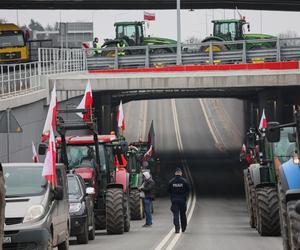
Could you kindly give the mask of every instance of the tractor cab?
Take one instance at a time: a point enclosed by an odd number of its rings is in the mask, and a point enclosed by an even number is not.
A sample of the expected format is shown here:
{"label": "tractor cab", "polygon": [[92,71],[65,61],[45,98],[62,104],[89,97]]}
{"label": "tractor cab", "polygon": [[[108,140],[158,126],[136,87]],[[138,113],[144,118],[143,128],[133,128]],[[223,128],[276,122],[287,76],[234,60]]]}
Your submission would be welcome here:
{"label": "tractor cab", "polygon": [[219,20],[215,20],[211,22],[214,24],[213,35],[214,37],[218,37],[224,39],[222,40],[229,41],[240,40],[244,39],[245,27],[244,25],[248,25],[247,26],[248,31],[250,31],[250,24],[246,21],[244,17],[242,19],[238,20],[239,19]]}
{"label": "tractor cab", "polygon": [[118,22],[114,24],[116,32],[116,39],[119,40],[125,40],[129,46],[138,46],[143,45],[144,41],[144,31],[143,33],[144,27],[144,22]]}

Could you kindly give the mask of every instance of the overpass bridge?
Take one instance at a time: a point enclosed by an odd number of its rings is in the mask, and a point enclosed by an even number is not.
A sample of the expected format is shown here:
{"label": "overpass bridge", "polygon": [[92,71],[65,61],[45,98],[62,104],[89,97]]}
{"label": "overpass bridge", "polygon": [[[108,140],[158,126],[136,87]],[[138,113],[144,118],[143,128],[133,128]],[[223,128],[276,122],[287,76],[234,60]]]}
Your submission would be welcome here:
{"label": "overpass bridge", "polygon": [[[275,56],[275,61],[255,63],[244,63],[243,59],[239,63],[229,64],[214,64],[214,55],[210,55],[211,60],[201,65],[189,65],[175,66],[171,64],[154,68],[125,68],[121,61],[117,68],[89,70],[86,54],[81,50],[53,50],[40,49],[40,61],[27,65],[20,70],[16,72],[17,65],[4,65],[0,66],[2,74],[0,80],[0,112],[7,109],[18,110],[30,114],[26,118],[27,123],[31,123],[34,119],[41,126],[49,99],[49,94],[55,82],[56,84],[59,101],[68,105],[76,105],[84,91],[87,81],[91,82],[94,93],[94,101],[98,117],[100,131],[108,132],[113,127],[116,113],[116,107],[121,99],[125,102],[136,100],[175,98],[193,98],[214,97],[237,98],[244,100],[245,106],[245,112],[251,114],[246,122],[250,124],[257,124],[259,111],[265,108],[269,120],[275,119],[280,120],[289,120],[292,114],[292,105],[299,104],[298,99],[300,80],[299,60],[292,60],[299,55],[288,48],[281,51],[280,56]],[[282,58],[283,53],[288,53],[290,61],[284,61],[276,60]],[[32,107],[38,110],[31,112]],[[217,55],[221,58],[227,55]],[[35,117],[39,112],[39,118]]]}

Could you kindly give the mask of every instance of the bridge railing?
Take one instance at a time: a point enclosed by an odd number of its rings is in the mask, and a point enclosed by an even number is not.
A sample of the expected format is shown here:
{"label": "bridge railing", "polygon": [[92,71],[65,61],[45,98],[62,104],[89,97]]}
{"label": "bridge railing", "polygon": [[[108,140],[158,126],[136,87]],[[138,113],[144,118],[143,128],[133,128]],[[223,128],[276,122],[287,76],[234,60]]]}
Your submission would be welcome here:
{"label": "bridge railing", "polygon": [[86,60],[84,51],[81,49],[70,49],[50,48],[39,48],[39,60],[38,58],[40,69],[40,74],[52,74],[63,73],[86,70]]}
{"label": "bridge railing", "polygon": [[[217,41],[195,44],[182,44],[182,54],[181,65],[206,64],[226,64],[249,63],[296,60],[300,60],[300,38],[287,38],[283,39],[276,38],[272,39],[246,40],[237,41],[215,42]],[[176,65],[177,59],[176,49],[177,44],[171,45],[164,45],[134,46],[122,48],[117,48],[111,47],[103,49],[99,54],[99,49],[85,49],[87,64],[87,69],[107,69],[130,68],[158,67],[168,65]]]}
{"label": "bridge railing", "polygon": [[1,73],[0,82],[0,99],[2,99],[16,95],[25,94],[32,91],[38,90],[40,87],[40,78],[38,70],[38,62],[30,62],[32,63],[12,64],[0,65],[0,75]]}
{"label": "bridge railing", "polygon": [[41,88],[41,76],[45,75],[72,72],[77,71],[82,71],[86,70],[86,60],[84,51],[80,49],[68,49],[46,48],[39,48],[38,53],[38,61],[34,62],[11,64],[0,64],[0,99],[2,99],[16,95],[22,95],[28,93],[28,92],[37,90]]}

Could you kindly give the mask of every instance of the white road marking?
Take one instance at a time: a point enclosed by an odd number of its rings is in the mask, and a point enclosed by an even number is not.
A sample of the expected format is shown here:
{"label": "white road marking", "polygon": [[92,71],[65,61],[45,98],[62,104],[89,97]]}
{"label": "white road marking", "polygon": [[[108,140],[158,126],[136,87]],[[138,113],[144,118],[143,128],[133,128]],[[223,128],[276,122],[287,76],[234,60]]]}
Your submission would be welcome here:
{"label": "white road marking", "polygon": [[[179,123],[177,113],[175,101],[175,99],[171,99],[171,103],[173,116],[175,131],[177,143],[180,154],[183,167],[183,169],[187,177],[187,178],[191,184],[191,193],[188,200],[187,207],[187,211],[188,213],[187,218],[187,222],[188,224],[193,214],[196,202],[196,196],[195,194],[193,181],[186,159],[184,158],[183,151],[183,146],[179,127]],[[182,234],[181,233],[177,234],[174,234],[174,229],[171,229],[169,232],[163,239],[156,247],[155,250],[160,250],[165,248],[167,250],[171,250],[173,249],[180,238]],[[172,235],[174,237],[171,239]]]}

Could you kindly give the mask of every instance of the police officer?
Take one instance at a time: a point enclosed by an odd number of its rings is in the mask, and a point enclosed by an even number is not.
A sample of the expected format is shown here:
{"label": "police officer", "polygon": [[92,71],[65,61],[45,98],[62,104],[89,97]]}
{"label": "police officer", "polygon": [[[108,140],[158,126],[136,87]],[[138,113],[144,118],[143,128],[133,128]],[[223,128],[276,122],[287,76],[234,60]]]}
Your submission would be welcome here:
{"label": "police officer", "polygon": [[[174,178],[170,180],[168,188],[170,195],[172,205],[171,206],[171,210],[173,214],[173,221],[175,228],[175,233],[179,233],[180,231],[180,225],[181,223],[181,228],[182,232],[185,232],[187,224],[186,211],[187,207],[186,207],[188,192],[189,194],[190,189],[186,179],[182,177],[182,170],[178,167],[175,172],[175,176]],[[179,215],[180,216],[180,224],[179,222]]]}

